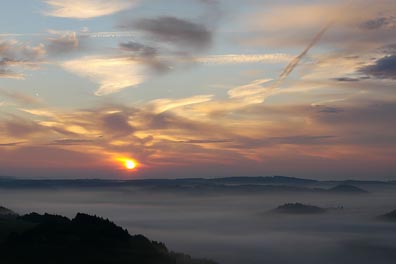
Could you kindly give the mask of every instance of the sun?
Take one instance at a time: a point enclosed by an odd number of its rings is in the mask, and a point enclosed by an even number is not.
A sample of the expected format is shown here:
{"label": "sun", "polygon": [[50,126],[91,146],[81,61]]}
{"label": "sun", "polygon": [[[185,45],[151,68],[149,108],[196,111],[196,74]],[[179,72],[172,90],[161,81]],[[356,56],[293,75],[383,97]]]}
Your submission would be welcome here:
{"label": "sun", "polygon": [[124,164],[126,168],[126,169],[131,170],[135,169],[137,167],[137,163],[135,161],[128,159],[127,158],[124,162]]}

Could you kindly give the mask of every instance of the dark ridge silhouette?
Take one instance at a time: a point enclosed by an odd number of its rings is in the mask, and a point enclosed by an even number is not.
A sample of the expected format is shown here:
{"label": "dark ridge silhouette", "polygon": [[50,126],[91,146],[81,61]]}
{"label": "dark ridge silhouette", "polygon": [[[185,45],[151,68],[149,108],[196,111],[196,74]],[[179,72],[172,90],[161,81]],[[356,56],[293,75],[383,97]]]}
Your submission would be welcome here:
{"label": "dark ridge silhouette", "polygon": [[379,217],[381,219],[387,221],[395,222],[396,224],[396,209]]}
{"label": "dark ridge silhouette", "polygon": [[245,177],[241,176],[239,177],[229,177],[210,179],[210,181],[219,183],[238,184],[288,184],[299,185],[314,184],[318,182],[319,181],[308,179],[304,179],[292,177],[282,176],[269,176]]}
{"label": "dark ridge silhouette", "polygon": [[[131,187],[138,188],[145,191],[175,191],[195,193],[201,194],[214,192],[218,194],[237,193],[250,193],[252,192],[261,193],[277,191],[288,192],[300,192],[347,193],[367,193],[366,191],[355,186],[367,186],[368,188],[378,186],[388,186],[390,189],[396,187],[395,182],[375,181],[323,181],[282,176],[258,176],[256,177],[235,177],[213,178],[190,178],[168,179],[121,180],[99,179],[66,179],[44,180],[10,179],[0,178],[0,189],[41,189],[45,190],[50,189],[102,189]],[[329,189],[332,185],[337,187]]]}
{"label": "dark ridge silhouette", "polygon": [[357,194],[361,194],[368,193],[367,191],[358,187],[351,185],[345,184],[341,184],[329,189],[330,192],[337,193]]}
{"label": "dark ridge silhouette", "polygon": [[282,205],[271,211],[276,213],[293,214],[320,214],[326,212],[326,210],[322,208],[315,206],[302,204],[300,203],[289,203]]}
{"label": "dark ridge silhouette", "polygon": [[14,216],[18,216],[16,215],[18,214],[13,211],[5,207],[1,206],[0,207],[0,217],[8,216],[6,217]]}
{"label": "dark ridge silhouette", "polygon": [[129,264],[133,263],[142,264],[216,264],[214,261],[194,259],[187,255],[169,251],[163,243],[152,241],[142,235],[131,236],[128,231],[118,226],[109,220],[100,217],[79,213],[72,219],[57,215],[32,213],[17,218],[16,221],[22,221],[30,224],[30,228],[9,234],[0,244],[0,255],[1,263],[13,264],[32,263],[83,264],[97,263],[104,264]]}

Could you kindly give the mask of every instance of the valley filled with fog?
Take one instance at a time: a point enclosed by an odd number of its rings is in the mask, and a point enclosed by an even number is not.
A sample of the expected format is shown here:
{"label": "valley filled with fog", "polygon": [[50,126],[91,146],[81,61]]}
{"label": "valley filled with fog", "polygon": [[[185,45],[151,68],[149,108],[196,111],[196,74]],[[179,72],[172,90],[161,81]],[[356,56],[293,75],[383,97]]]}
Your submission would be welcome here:
{"label": "valley filled with fog", "polygon": [[[396,222],[382,221],[379,216],[396,209],[396,188],[391,184],[386,185],[368,184],[363,186],[368,193],[287,192],[283,191],[241,193],[175,192],[169,191],[149,190],[135,186],[96,188],[5,188],[0,190],[0,203],[21,214],[35,211],[39,213],[47,212],[72,217],[78,212],[93,214],[108,218],[127,229],[132,234],[142,234],[153,240],[162,241],[172,250],[188,253],[196,257],[210,258],[222,264],[297,263],[393,263],[396,259]],[[325,213],[315,214],[280,214],[271,210],[283,204],[296,202],[316,206],[326,209]]]}

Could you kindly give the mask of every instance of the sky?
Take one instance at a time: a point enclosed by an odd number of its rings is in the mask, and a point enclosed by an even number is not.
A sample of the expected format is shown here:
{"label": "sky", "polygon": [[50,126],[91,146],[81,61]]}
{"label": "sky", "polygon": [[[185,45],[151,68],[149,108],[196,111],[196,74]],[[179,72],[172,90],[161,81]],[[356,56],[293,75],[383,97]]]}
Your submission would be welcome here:
{"label": "sky", "polygon": [[[0,47],[0,175],[24,178],[104,178],[125,179],[281,175],[321,179],[396,179],[396,2],[392,0],[354,0],[348,1],[330,0],[248,0],[244,1],[216,0],[5,0],[1,2]],[[125,167],[125,161],[133,161],[137,167],[129,170]]]}

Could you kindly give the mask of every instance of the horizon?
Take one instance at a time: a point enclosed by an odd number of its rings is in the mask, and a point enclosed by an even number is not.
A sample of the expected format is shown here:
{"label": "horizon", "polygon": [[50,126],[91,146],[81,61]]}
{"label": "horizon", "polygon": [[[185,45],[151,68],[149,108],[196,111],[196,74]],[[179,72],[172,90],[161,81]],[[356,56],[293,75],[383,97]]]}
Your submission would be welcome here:
{"label": "horizon", "polygon": [[386,183],[395,182],[396,178],[382,179],[375,178],[359,179],[350,178],[326,179],[328,178],[321,179],[317,179],[305,177],[297,177],[281,175],[255,175],[249,176],[245,175],[235,176],[217,176],[195,177],[178,177],[170,178],[172,177],[164,178],[157,178],[153,177],[143,178],[111,178],[113,177],[105,178],[85,178],[81,177],[75,178],[59,178],[53,177],[41,178],[37,177],[31,178],[26,178],[11,176],[0,175],[0,180],[4,179],[9,180],[27,180],[38,181],[42,180],[44,181],[48,180],[61,181],[79,181],[77,180],[86,181],[94,180],[101,181],[118,181],[122,182],[133,181],[141,181],[148,180],[146,181],[167,180],[206,180],[227,179],[240,178],[238,179],[265,178],[275,178],[292,179],[312,181],[323,182],[346,182],[350,181],[363,182],[381,182]]}

